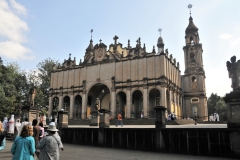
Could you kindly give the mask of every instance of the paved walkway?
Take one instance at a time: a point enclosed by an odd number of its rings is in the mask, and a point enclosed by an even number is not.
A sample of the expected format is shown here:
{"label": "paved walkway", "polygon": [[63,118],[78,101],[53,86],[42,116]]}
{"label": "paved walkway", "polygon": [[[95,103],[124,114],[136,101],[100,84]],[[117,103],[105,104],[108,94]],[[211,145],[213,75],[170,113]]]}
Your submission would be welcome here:
{"label": "paved walkway", "polygon": [[[120,149],[104,148],[88,146],[78,145],[64,144],[64,151],[60,151],[60,160],[194,160],[230,160],[226,158],[213,157],[193,156],[188,155],[172,154],[163,153],[149,152],[137,151]],[[12,141],[7,141],[5,149],[0,151],[0,160],[11,160],[12,156],[10,152],[11,147],[12,145]]]}

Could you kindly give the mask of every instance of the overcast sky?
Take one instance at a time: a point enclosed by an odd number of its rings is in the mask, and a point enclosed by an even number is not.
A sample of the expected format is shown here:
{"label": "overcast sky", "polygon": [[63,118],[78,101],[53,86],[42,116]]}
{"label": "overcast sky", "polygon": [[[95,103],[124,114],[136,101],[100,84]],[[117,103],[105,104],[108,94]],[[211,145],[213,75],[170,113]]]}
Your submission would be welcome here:
{"label": "overcast sky", "polygon": [[93,29],[93,40],[94,46],[101,39],[108,46],[114,42],[113,38],[116,34],[119,38],[118,42],[123,44],[126,48],[128,39],[130,40],[132,46],[136,46],[136,40],[141,36],[141,42],[146,44],[146,48],[147,52],[151,52],[153,47],[157,45],[157,40],[159,36],[158,28],[162,28],[162,35],[165,45],[169,52],[180,64],[181,74],[184,74],[184,57],[183,46],[185,46],[185,30],[189,22],[189,10],[187,6],[190,2],[193,6],[191,10],[194,23],[199,29],[200,42],[203,48],[203,60],[206,77],[207,96],[209,97],[212,92],[222,96],[231,91],[231,79],[229,79],[226,63],[233,55],[237,56],[237,60],[240,59],[240,0],[155,0],[120,0],[116,1],[110,0],[43,0],[39,1],[27,0],[0,0],[0,55],[4,61],[4,65],[8,62],[16,62],[25,70],[35,70],[37,64],[48,57],[62,62],[69,57],[69,53],[77,59],[77,63],[83,58],[91,37],[90,30]]}

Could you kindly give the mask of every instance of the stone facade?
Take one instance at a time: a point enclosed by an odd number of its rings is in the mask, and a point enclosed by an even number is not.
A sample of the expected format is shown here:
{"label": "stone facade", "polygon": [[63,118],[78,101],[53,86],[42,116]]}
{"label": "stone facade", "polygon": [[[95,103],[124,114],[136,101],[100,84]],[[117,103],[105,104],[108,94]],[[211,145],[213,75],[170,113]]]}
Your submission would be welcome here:
{"label": "stone facade", "polygon": [[189,24],[185,31],[185,41],[186,45],[183,47],[185,63],[185,71],[183,76],[182,77],[183,100],[183,104],[185,111],[183,115],[185,117],[196,117],[196,116],[202,120],[207,120],[208,111],[207,108],[207,99],[206,95],[205,78],[205,72],[203,66],[203,61],[202,56],[203,52],[202,45],[203,44],[199,43],[200,40],[198,32],[198,28],[194,25],[192,17],[190,16],[189,20]]}
{"label": "stone facade", "polygon": [[[70,119],[84,119],[89,118],[91,111],[95,111],[95,102],[98,97],[100,100],[100,109],[110,110],[112,116],[116,116],[118,112],[122,113],[124,118],[140,118],[142,110],[145,117],[155,117],[154,106],[165,106],[168,114],[174,112],[178,118],[185,116],[191,116],[190,102],[192,102],[191,96],[198,98],[198,106],[206,104],[204,70],[202,74],[193,74],[197,80],[197,85],[192,84],[192,77],[192,72],[185,71],[185,75],[181,76],[179,64],[173,56],[168,54],[168,49],[164,50],[164,43],[161,35],[158,39],[157,44],[158,49],[157,53],[154,46],[151,53],[146,52],[145,44],[141,45],[141,38],[138,39],[135,47],[131,47],[129,39],[127,47],[123,47],[122,44],[117,42],[118,36],[113,37],[114,43],[109,45],[109,50],[102,40],[97,44],[93,45],[92,38],[86,50],[83,62],[76,64],[76,59],[71,60],[71,54],[63,64],[59,64],[57,68],[51,75],[51,79],[49,103],[49,115],[56,113],[56,110],[65,109],[63,110],[68,111]],[[198,54],[196,60],[200,59],[199,63],[194,63],[200,67],[196,67],[199,72],[202,67],[201,52],[197,51],[202,48],[200,44],[200,48],[196,51]],[[185,55],[188,54],[188,49],[184,49]],[[198,112],[206,114],[205,109]],[[189,95],[186,93],[190,91],[195,91]],[[186,84],[191,84],[191,86],[187,86]],[[183,100],[186,106],[183,106]],[[184,63],[189,66],[188,62]],[[188,42],[186,37],[186,44]]]}

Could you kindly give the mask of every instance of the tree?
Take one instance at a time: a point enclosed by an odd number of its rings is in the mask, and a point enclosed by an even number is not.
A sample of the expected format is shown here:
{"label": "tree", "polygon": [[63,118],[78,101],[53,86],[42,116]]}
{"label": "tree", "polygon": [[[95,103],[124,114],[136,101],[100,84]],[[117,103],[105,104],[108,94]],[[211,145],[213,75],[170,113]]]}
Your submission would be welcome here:
{"label": "tree", "polygon": [[226,121],[227,119],[227,106],[224,101],[222,97],[218,96],[216,92],[215,94],[212,93],[210,97],[209,97],[207,102],[208,108],[209,117],[211,114],[218,113],[221,121]]}
{"label": "tree", "polygon": [[221,97],[216,94],[218,93],[213,94],[213,92],[210,97],[209,97],[207,101],[208,111],[209,116],[214,113],[215,113],[216,110],[215,109],[216,104],[218,100],[220,100]]}
{"label": "tree", "polygon": [[225,102],[221,96],[220,100],[218,100],[215,107],[216,113],[220,114],[219,115],[220,121],[227,121],[227,106]]}
{"label": "tree", "polygon": [[0,118],[2,119],[5,117],[10,117],[10,115],[15,113],[18,108],[19,110],[19,108],[21,104],[21,100],[24,100],[25,98],[25,91],[26,86],[24,87],[26,80],[27,79],[20,80],[19,78],[24,74],[22,70],[21,72],[19,65],[16,63],[9,63],[5,66],[6,65],[1,65],[0,68],[0,105],[1,103],[0,112]]}
{"label": "tree", "polygon": [[43,62],[38,63],[37,68],[38,66],[38,75],[39,85],[37,89],[36,102],[36,104],[38,104],[43,107],[48,107],[49,99],[48,93],[50,88],[51,74],[52,72],[56,67],[59,62],[50,58],[48,58],[42,61]]}

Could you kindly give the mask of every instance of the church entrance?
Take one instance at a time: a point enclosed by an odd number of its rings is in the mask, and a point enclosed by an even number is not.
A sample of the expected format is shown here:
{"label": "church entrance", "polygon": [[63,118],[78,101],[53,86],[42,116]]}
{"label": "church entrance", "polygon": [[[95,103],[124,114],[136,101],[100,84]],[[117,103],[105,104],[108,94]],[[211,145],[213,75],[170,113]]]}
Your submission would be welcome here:
{"label": "church entrance", "polygon": [[156,106],[160,106],[161,102],[160,104],[161,96],[160,91],[157,89],[156,88],[152,89],[149,93],[149,110],[148,108],[149,113],[148,114],[150,118],[154,118],[155,116],[155,112],[154,107]]}
{"label": "church entrance", "polygon": [[82,97],[79,95],[78,94],[75,98],[74,103],[75,101],[74,106],[73,115],[73,119],[81,119],[82,104]]}
{"label": "church entrance", "polygon": [[52,104],[53,102],[52,107],[53,105],[52,112],[52,117],[53,117],[57,116],[59,109],[59,98],[58,97],[54,97],[53,100]]}
{"label": "church entrance", "polygon": [[100,109],[105,109],[110,110],[110,92],[107,86],[103,84],[99,83],[100,84],[97,84],[91,87],[91,88],[88,93],[88,111],[86,112],[90,112],[96,110],[95,106],[97,98],[99,99],[100,103]]}
{"label": "church entrance", "polygon": [[67,111],[69,115],[70,102],[70,98],[67,96],[65,96],[63,100],[63,107],[64,111]]}
{"label": "church entrance", "polygon": [[132,114],[132,118],[141,118],[141,112],[143,109],[143,95],[141,91],[137,90],[133,92],[132,99],[132,109],[131,107]]}
{"label": "church entrance", "polygon": [[125,93],[121,91],[121,92],[118,93],[116,97],[116,115],[120,112],[121,113],[123,118],[125,117],[126,107],[126,94]]}

